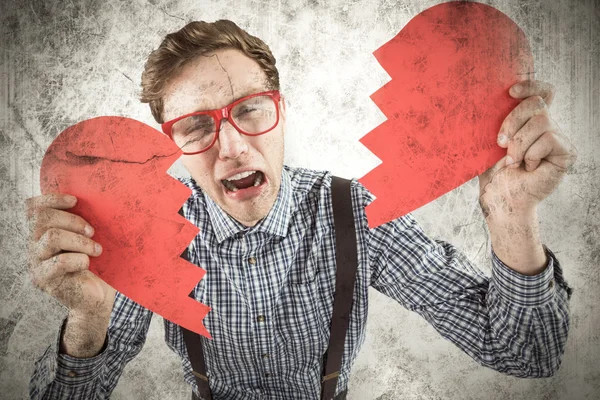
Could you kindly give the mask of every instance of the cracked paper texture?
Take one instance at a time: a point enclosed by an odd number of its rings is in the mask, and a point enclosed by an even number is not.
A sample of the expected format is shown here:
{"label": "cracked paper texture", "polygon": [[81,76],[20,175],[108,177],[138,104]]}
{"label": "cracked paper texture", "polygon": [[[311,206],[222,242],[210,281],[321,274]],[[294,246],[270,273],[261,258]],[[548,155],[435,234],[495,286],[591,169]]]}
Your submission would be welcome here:
{"label": "cracked paper texture", "polygon": [[[376,166],[379,160],[357,141],[385,119],[368,97],[389,79],[371,53],[393,37],[415,15],[438,2],[377,0],[347,1],[174,1],[140,0],[40,1],[0,2],[0,97],[1,250],[0,295],[0,398],[25,399],[33,363],[53,338],[65,311],[52,299],[32,287],[26,272],[26,223],[23,210],[24,198],[39,194],[39,167],[46,149],[59,132],[81,120],[102,115],[123,115],[156,126],[146,105],[138,102],[140,74],[146,57],[168,32],[181,28],[187,20],[229,18],[267,42],[275,54],[288,107],[285,160],[288,164],[328,170],[345,177],[360,177]],[[557,96],[550,111],[577,149],[580,158],[559,187],[539,208],[543,241],[557,254],[575,291],[572,301],[572,325],[563,364],[555,377],[541,380],[516,379],[482,368],[440,336],[419,317],[378,293],[372,292],[367,338],[352,372],[349,399],[480,399],[484,393],[487,399],[591,399],[600,397],[600,258],[598,208],[599,188],[600,114],[599,5],[597,1],[485,0],[515,20],[530,38],[538,77],[557,86]],[[477,200],[477,180],[473,180],[413,213],[430,236],[452,242],[480,267],[489,272],[490,246]],[[112,399],[189,399],[190,390],[183,380],[180,362],[164,343],[162,320],[154,317],[144,351],[126,367]],[[186,173],[178,164],[169,170],[175,175]]]}

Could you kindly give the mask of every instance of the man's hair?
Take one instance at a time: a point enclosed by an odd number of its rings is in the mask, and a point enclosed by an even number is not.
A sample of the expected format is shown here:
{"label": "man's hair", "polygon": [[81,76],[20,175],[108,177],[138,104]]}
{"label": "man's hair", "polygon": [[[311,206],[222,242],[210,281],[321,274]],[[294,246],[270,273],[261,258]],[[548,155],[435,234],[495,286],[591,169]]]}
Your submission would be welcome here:
{"label": "man's hair", "polygon": [[219,20],[211,23],[196,21],[189,23],[178,31],[168,34],[157,49],[150,54],[146,62],[141,84],[142,91],[140,100],[144,103],[149,103],[153,116],[158,123],[163,123],[163,100],[166,83],[175,76],[187,62],[199,56],[219,49],[230,48],[237,49],[257,62],[266,75],[268,90],[279,90],[279,74],[275,66],[276,61],[269,48],[262,40],[249,34],[230,20]]}

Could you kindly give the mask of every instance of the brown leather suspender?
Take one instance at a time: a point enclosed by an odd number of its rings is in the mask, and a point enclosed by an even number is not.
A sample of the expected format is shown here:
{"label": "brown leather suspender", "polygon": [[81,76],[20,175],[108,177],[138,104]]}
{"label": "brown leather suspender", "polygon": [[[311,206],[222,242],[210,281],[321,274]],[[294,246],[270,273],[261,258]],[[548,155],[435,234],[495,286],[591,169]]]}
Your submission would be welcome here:
{"label": "brown leather suspender", "polygon": [[341,368],[346,333],[349,325],[356,274],[358,264],[356,235],[351,198],[351,181],[332,176],[332,199],[336,244],[336,288],[334,297],[329,346],[325,356],[325,369],[323,379],[321,400],[330,400],[334,398],[335,391]]}
{"label": "brown leather suspender", "polygon": [[[200,396],[202,400],[212,400],[212,396],[206,371],[206,367],[200,335],[194,332],[188,330],[180,326],[183,334],[184,342],[185,342],[192,367],[192,373],[194,374]],[[194,392],[192,398],[196,399]]]}
{"label": "brown leather suspender", "polygon": [[[191,362],[192,372],[194,374],[198,389],[199,394],[203,400],[212,400],[212,397],[206,371],[206,364],[204,358],[204,354],[202,346],[202,339],[200,335],[180,326],[190,362]],[[181,255],[182,258],[189,261],[188,247],[187,247]],[[194,298],[194,290],[188,296]],[[180,208],[179,213],[183,216],[183,208]],[[192,393],[192,399],[196,399],[195,393]]]}
{"label": "brown leather suspender", "polygon": [[[337,177],[332,177],[332,198],[336,243],[336,287],[334,296],[329,345],[324,357],[324,363],[321,396],[322,400],[346,399],[346,391],[334,396],[341,368],[345,339],[349,324],[356,274],[358,263],[356,233],[353,215],[351,197],[351,181]],[[203,400],[211,400],[212,398],[207,376],[201,336],[184,328],[181,328],[189,357],[200,395]],[[188,259],[187,248],[180,257]],[[194,393],[191,399],[197,399]],[[189,297],[194,297],[192,292]]]}

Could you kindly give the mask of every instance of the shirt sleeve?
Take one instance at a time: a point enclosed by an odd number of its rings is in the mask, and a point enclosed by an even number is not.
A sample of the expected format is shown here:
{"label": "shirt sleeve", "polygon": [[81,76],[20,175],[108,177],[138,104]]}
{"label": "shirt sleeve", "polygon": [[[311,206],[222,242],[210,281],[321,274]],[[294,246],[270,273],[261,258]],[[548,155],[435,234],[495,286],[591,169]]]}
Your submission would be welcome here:
{"label": "shirt sleeve", "polygon": [[44,353],[35,363],[34,372],[30,380],[29,389],[31,399],[108,399],[110,395],[116,386],[126,364],[134,358],[142,350],[153,313],[121,294],[117,291],[105,343],[99,354],[90,358],[76,358],[58,352],[60,340],[66,317],[55,339],[48,347]]}
{"label": "shirt sleeve", "polygon": [[564,280],[560,263],[549,249],[544,246],[548,261],[546,269],[536,276],[525,276],[509,268],[492,251],[492,273],[489,279],[452,245],[446,242],[428,238],[412,216],[408,215],[371,230],[369,234],[369,260],[371,268],[371,285],[380,292],[396,300],[405,307],[420,314],[445,338],[455,344],[480,364],[504,373],[520,377],[545,377],[553,375],[560,365],[569,329],[569,300],[573,291]]}

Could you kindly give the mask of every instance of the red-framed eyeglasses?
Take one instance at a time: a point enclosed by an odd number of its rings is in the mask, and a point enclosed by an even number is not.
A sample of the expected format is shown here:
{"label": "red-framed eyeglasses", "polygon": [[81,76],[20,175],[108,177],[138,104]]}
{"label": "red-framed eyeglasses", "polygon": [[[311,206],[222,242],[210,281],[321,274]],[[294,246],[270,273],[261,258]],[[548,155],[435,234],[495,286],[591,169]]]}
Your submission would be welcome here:
{"label": "red-framed eyeglasses", "polygon": [[243,97],[220,109],[201,111],[184,115],[163,123],[161,127],[164,133],[179,146],[185,155],[192,155],[201,153],[210,149],[217,140],[223,119],[227,119],[232,126],[239,132],[248,136],[257,136],[273,130],[279,122],[279,102],[281,98],[279,91],[273,90],[253,94]]}

